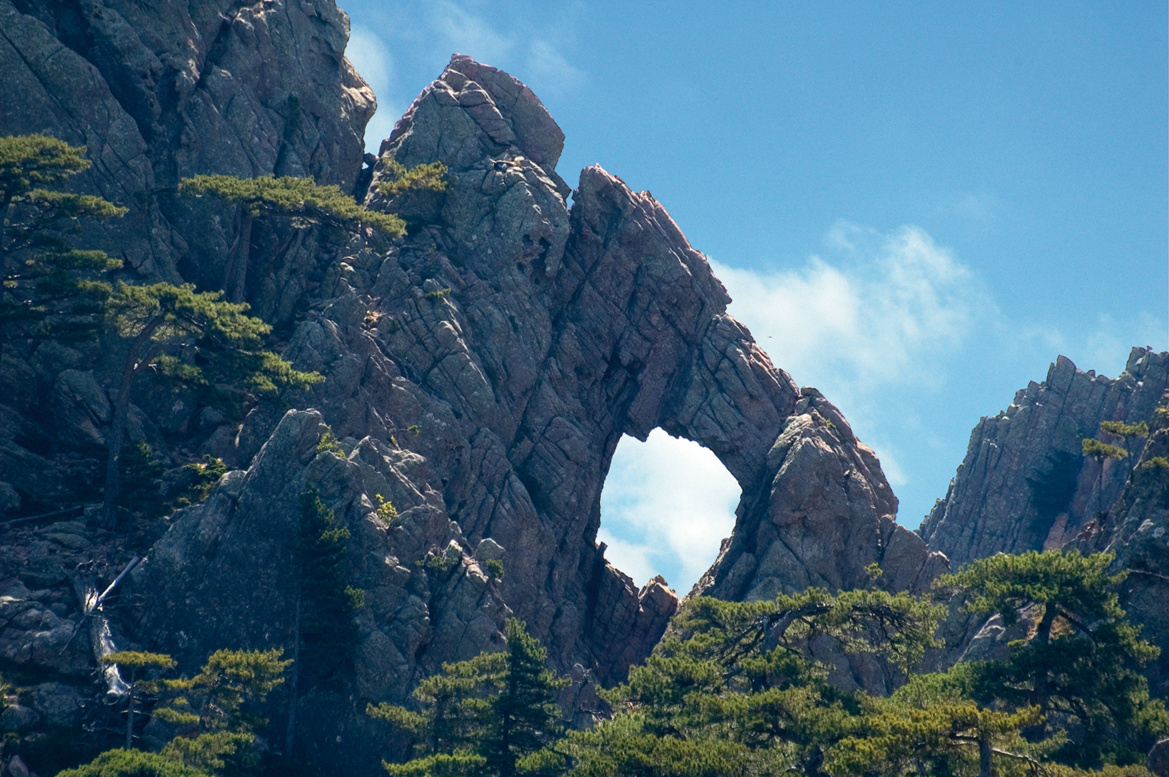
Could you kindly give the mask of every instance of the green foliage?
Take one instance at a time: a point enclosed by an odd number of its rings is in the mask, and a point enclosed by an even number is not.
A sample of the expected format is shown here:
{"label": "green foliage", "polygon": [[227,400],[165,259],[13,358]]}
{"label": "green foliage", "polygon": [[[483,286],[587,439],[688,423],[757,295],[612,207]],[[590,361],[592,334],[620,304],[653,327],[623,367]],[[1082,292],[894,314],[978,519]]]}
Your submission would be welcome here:
{"label": "green foliage", "polygon": [[1060,762],[1081,767],[1112,763],[1137,763],[1159,735],[1169,730],[1169,718],[1161,701],[1150,699],[1146,679],[1137,671],[1159,654],[1158,648],[1139,638],[1139,629],[1127,622],[1116,591],[1126,574],[1108,575],[1107,570],[1114,557],[1110,554],[1081,555],[1078,551],[1029,552],[1018,556],[999,555],[974,562],[955,574],[942,576],[936,584],[939,589],[966,595],[968,612],[999,616],[1007,626],[1026,620],[1028,637],[1011,643],[1007,660],[974,663],[968,666],[971,696],[982,705],[1018,710],[1035,706],[1045,719],[1026,733],[1031,742],[1053,736],[1059,728],[1067,732],[1067,740],[1052,756]]}
{"label": "green foliage", "polygon": [[156,459],[149,445],[144,440],[124,445],[118,459],[122,488],[118,498],[118,506],[127,510],[136,517],[151,519],[157,518],[165,511],[163,499],[161,495],[161,478],[165,468],[162,462]]}
{"label": "green foliage", "polygon": [[1082,443],[1082,455],[1089,456],[1102,460],[1107,459],[1119,460],[1125,458],[1129,455],[1128,451],[1122,447],[1102,442],[1094,438],[1083,438]]}
{"label": "green foliage", "polygon": [[208,773],[186,765],[161,754],[125,749],[115,749],[103,753],[88,764],[59,772],[57,777],[212,777]]}
{"label": "green foliage", "polygon": [[358,223],[375,226],[394,238],[405,234],[405,225],[397,216],[366,209],[334,185],[324,186],[316,184],[313,179],[300,177],[264,177],[245,179],[224,175],[199,175],[180,181],[179,193],[194,196],[214,195],[231,203],[240,204],[252,218],[275,214],[340,225]]}
{"label": "green foliage", "polygon": [[449,286],[444,288],[428,292],[425,296],[429,299],[440,299],[450,295],[452,290]]}
{"label": "green foliage", "polygon": [[268,723],[255,711],[271,691],[283,682],[283,674],[291,660],[281,660],[282,651],[218,650],[209,657],[199,674],[189,678],[165,681],[164,687],[176,694],[167,705],[157,708],[153,713],[165,721],[188,727],[192,736],[223,731],[250,733]]}
{"label": "green foliage", "polygon": [[178,480],[172,489],[173,500],[176,507],[184,507],[204,501],[208,498],[213,488],[227,471],[225,463],[217,457],[206,455],[202,463],[195,462],[184,465]]}
{"label": "green foliage", "polygon": [[331,431],[327,430],[321,436],[316,447],[316,453],[329,452],[343,458],[345,454],[344,450],[339,441],[333,435]]}
{"label": "green foliage", "polygon": [[376,512],[377,516],[388,525],[392,524],[398,517],[398,512],[394,505],[380,494],[375,495],[378,505]]}
{"label": "green foliage", "polygon": [[150,677],[175,666],[175,661],[169,655],[138,651],[121,651],[102,656],[102,663],[108,665],[116,665],[120,673],[128,676],[129,691],[126,700],[126,727],[125,744],[127,749],[132,748],[135,723],[140,704],[148,694],[156,693],[161,686],[158,680]]}
{"label": "green foliage", "polygon": [[505,652],[485,653],[467,661],[443,665],[443,671],[421,682],[413,694],[422,711],[418,712],[384,703],[367,709],[367,713],[417,736],[417,757],[406,764],[385,764],[391,777],[432,774],[511,776],[518,774],[518,762],[538,752],[563,730],[555,696],[567,683],[545,667],[546,652],[519,621],[511,618],[506,625],[507,646]]}
{"label": "green foliage", "polygon": [[858,699],[827,682],[828,668],[812,659],[811,644],[830,642],[849,655],[880,652],[904,668],[919,660],[927,648],[938,644],[933,635],[943,609],[908,595],[873,591],[850,591],[834,596],[818,588],[795,595],[781,595],[771,601],[731,603],[703,597],[687,600],[662,641],[643,666],[631,668],[628,681],[602,696],[625,713],[586,734],[570,734],[565,748],[577,765],[571,774],[605,775],[644,774],[729,774],[727,764],[744,764],[744,774],[785,774],[790,768],[815,772],[827,748],[850,733],[853,717],[860,711]]}
{"label": "green foliage", "polygon": [[364,591],[345,584],[344,567],[350,530],[337,524],[334,512],[326,506],[315,488],[308,488],[301,494],[301,515],[299,537],[294,549],[300,571],[299,673],[309,684],[331,686],[337,683],[343,670],[351,665],[358,640],[357,626],[351,614],[364,604]]}
{"label": "green foliage", "polygon": [[86,148],[72,146],[56,138],[42,135],[0,137],[0,200],[10,200],[37,187],[58,184],[75,174],[88,169],[92,164],[85,158]]}
{"label": "green foliage", "polygon": [[489,577],[496,580],[502,580],[504,576],[504,567],[503,562],[499,559],[487,559],[484,564],[484,567],[488,573]]}
{"label": "green foliage", "polygon": [[1143,421],[1135,424],[1128,424],[1118,421],[1104,421],[1099,424],[1101,429],[1111,434],[1122,437],[1131,437],[1146,438],[1149,434],[1149,428],[1147,423]]}
{"label": "green foliage", "polygon": [[196,293],[192,284],[177,286],[160,283],[141,286],[119,284],[109,303],[109,321],[118,334],[132,342],[125,366],[135,374],[150,367],[179,383],[199,390],[205,400],[236,415],[257,395],[272,394],[282,387],[305,388],[323,380],[318,374],[295,371],[290,364],[264,348],[264,339],[271,327],[259,319],[246,315],[247,304],[223,302],[219,292]]}
{"label": "green foliage", "polygon": [[379,182],[377,189],[380,193],[392,196],[411,190],[421,190],[442,191],[447,188],[447,183],[444,179],[448,172],[447,166],[440,162],[424,163],[408,169],[389,154],[382,156],[383,170],[390,179]]}
{"label": "green foliage", "polygon": [[176,737],[163,748],[161,755],[195,769],[231,777],[256,764],[258,760],[251,750],[256,738],[252,732],[226,731],[216,731],[199,734],[193,737]]}
{"label": "green foliage", "polygon": [[68,236],[79,231],[83,220],[119,217],[127,211],[99,197],[46,190],[38,187],[58,185],[90,166],[83,147],[73,147],[57,139],[41,135],[0,137],[0,330],[0,342],[11,339],[87,339],[93,337],[101,324],[101,314],[112,287],[100,279],[103,273],[121,267],[121,262],[100,251],[74,248]]}
{"label": "green foliage", "polygon": [[1165,469],[1169,468],[1169,459],[1164,456],[1156,456],[1148,459],[1141,464],[1141,468],[1152,469]]}
{"label": "green foliage", "polygon": [[260,395],[272,394],[282,387],[305,388],[322,380],[320,374],[295,371],[290,363],[264,348],[264,338],[271,329],[264,321],[246,315],[247,304],[223,302],[220,292],[197,293],[191,284],[177,286],[166,283],[136,286],[119,283],[107,306],[107,317],[114,331],[129,341],[110,435],[104,509],[107,525],[113,525],[121,484],[118,459],[125,433],[130,397],[136,375],[148,370],[155,371],[180,385],[196,391],[202,400],[237,416]]}
{"label": "green foliage", "polygon": [[408,432],[417,437],[420,433],[420,427],[416,424],[408,427]]}

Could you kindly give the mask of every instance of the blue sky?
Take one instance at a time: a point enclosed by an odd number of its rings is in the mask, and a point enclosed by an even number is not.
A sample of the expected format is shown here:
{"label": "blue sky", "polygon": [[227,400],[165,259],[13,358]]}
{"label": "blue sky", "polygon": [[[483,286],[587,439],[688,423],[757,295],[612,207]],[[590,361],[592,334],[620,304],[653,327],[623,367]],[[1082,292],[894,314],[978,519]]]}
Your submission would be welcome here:
{"label": "blue sky", "polygon": [[[354,25],[349,55],[378,96],[380,107],[366,136],[373,150],[420,91],[457,51],[506,70],[534,89],[568,137],[558,170],[571,185],[585,165],[598,163],[636,189],[649,189],[714,266],[734,300],[730,309],[797,383],[818,387],[843,410],[860,438],[876,450],[901,502],[899,521],[914,528],[946,489],[979,416],[998,414],[1030,380],[1041,381],[1058,353],[1105,376],[1119,374],[1132,345],[1169,349],[1169,21],[1165,2],[827,2],[568,2],[517,0],[340,0]],[[610,560],[641,583],[658,572],[683,593],[716,557],[719,539],[729,533],[739,489],[710,453],[657,432],[644,445],[627,437],[620,445],[602,498],[602,530]]]}

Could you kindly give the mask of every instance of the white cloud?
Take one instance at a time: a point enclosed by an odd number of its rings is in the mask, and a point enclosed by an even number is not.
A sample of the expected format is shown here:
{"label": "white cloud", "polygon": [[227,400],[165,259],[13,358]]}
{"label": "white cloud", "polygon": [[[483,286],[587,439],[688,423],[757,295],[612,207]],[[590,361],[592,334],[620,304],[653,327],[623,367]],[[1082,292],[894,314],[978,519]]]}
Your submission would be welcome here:
{"label": "white cloud", "polygon": [[766,274],[712,262],[716,275],[723,281],[734,301],[729,312],[748,326],[775,363],[789,372],[801,385],[815,385],[831,397],[847,396],[860,403],[873,396],[878,388],[913,383],[937,386],[941,382],[930,357],[955,349],[970,335],[979,319],[995,313],[994,301],[969,269],[919,227],[907,226],[888,234],[840,221],[824,238],[832,259],[812,255],[804,266]]}
{"label": "white cloud", "polygon": [[610,546],[605,557],[641,585],[655,574],[661,573],[675,589],[685,594],[716,558],[721,540],[730,535],[741,490],[735,480],[711,452],[690,441],[675,439],[660,430],[654,430],[645,443],[624,436],[618,446],[602,495],[602,530],[599,538]]}
{"label": "white cloud", "polygon": [[453,53],[460,53],[468,55],[483,63],[501,67],[515,47],[516,37],[502,32],[482,15],[472,12],[456,2],[442,1],[432,3],[431,22],[434,29],[445,38],[447,48]]}

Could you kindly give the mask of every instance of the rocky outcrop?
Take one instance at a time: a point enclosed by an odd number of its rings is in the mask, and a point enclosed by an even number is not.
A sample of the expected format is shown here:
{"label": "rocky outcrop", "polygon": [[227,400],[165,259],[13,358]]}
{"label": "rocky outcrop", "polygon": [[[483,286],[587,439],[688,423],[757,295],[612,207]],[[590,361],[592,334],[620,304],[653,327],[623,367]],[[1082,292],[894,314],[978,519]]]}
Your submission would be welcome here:
{"label": "rocky outcrop", "polygon": [[[98,194],[130,210],[123,218],[88,224],[76,244],[103,248],[126,263],[121,276],[130,281],[182,280],[217,289],[236,234],[236,209],[205,199],[177,198],[174,189],[181,178],[206,172],[239,175],[311,175],[320,182],[352,187],[362,172],[364,127],[374,108],[374,96],[343,56],[349,21],[331,0],[267,0],[255,3],[226,0],[131,2],[123,0],[0,0],[0,134],[46,133],[85,147],[93,167],[70,180],[75,190]],[[114,343],[59,345],[52,343],[6,345],[0,367],[0,511],[11,514],[35,512],[94,499],[110,402],[104,387],[117,370]],[[269,224],[254,233],[258,291],[252,295],[253,308],[275,325],[288,320],[307,288],[319,281],[318,263],[336,259],[335,248],[313,231]],[[147,436],[156,450],[168,451],[200,431],[215,434],[215,423],[144,403],[134,412],[135,437]],[[174,403],[165,390],[151,397]]]}
{"label": "rocky outcrop", "polygon": [[[575,677],[571,697],[592,700],[592,683],[613,684],[653,649],[679,598],[658,578],[639,590],[596,545],[600,492],[614,452],[624,434],[644,439],[655,427],[700,443],[739,481],[743,495],[733,536],[697,590],[732,598],[766,597],[812,585],[847,588],[872,582],[866,566],[878,562],[889,588],[921,588],[946,562],[893,520],[897,505],[874,455],[815,389],[800,389],[725,311],[729,299],[705,260],[648,192],[635,192],[599,167],[586,168],[574,190],[555,171],[564,136],[531,90],[506,73],[456,55],[383,142],[364,202],[404,216],[409,236],[392,245],[369,233],[257,224],[246,292],[252,310],[277,326],[279,345],[299,369],[320,371],[325,383],[254,410],[240,427],[191,397],[159,389],[138,392],[131,436],[146,437],[174,465],[210,452],[233,467],[205,502],[177,513],[127,583],[111,622],[119,646],[166,651],[191,671],[218,647],[291,649],[300,581],[293,553],[302,492],[315,487],[350,534],[346,583],[365,590],[359,645],[341,688],[301,687],[297,756],[355,771],[376,769],[393,738],[363,714],[367,702],[402,702],[419,678],[499,644],[504,621],[514,615],[549,648],[550,663]],[[78,186],[130,207],[132,212],[91,241],[126,259],[130,274],[216,286],[239,228],[232,211],[203,200],[176,200],[172,187],[185,175],[312,175],[320,182],[361,187],[361,129],[372,110],[372,96],[342,57],[347,21],[328,0],[182,3],[0,0],[0,116],[6,133],[47,132],[88,145],[94,165]],[[108,375],[117,366],[117,344],[6,348],[0,409],[0,487],[4,508],[27,512],[91,492],[111,417]],[[393,165],[440,161],[450,167],[446,191],[392,193]],[[41,622],[80,618],[16,579],[0,605]],[[51,650],[72,621],[64,620],[31,642]]]}
{"label": "rocky outcrop", "polygon": [[93,240],[145,276],[177,279],[176,266],[193,252],[221,255],[227,236],[223,227],[209,231],[173,198],[179,178],[205,172],[238,175],[311,175],[321,182],[352,186],[362,167],[363,129],[374,109],[374,96],[342,55],[348,38],[348,20],[331,0],[267,0],[251,3],[234,0],[164,1],[143,4],[126,0],[0,0],[0,114],[4,134],[46,133],[88,148],[93,167],[76,181],[78,187],[130,208],[128,216],[95,232]]}
{"label": "rocky outcrop", "polygon": [[1139,454],[1145,439],[1122,440],[1100,430],[1101,421],[1148,422],[1169,383],[1169,354],[1133,349],[1123,374],[1114,379],[1080,371],[1062,355],[1051,367],[1046,380],[1018,392],[1011,406],[996,417],[982,419],[972,432],[970,446],[944,498],[939,500],[919,530],[931,549],[945,553],[956,568],[971,560],[1003,552],[1012,553],[1060,547],[1100,521],[1121,494],[1139,456],[1132,455],[1116,461],[1082,456],[1082,438],[1093,437],[1129,448],[1131,454]]}
{"label": "rocky outcrop", "polygon": [[[1152,432],[1132,470],[1120,496],[1098,523],[1075,539],[1070,545],[1086,552],[1109,552],[1115,554],[1112,570],[1127,573],[1121,592],[1122,604],[1130,620],[1142,626],[1141,637],[1161,647],[1161,654],[1146,671],[1153,693],[1162,697],[1169,696],[1169,604],[1169,464],[1169,415],[1158,410],[1151,417]],[[1169,408],[1169,393],[1160,398],[1159,408]]]}
{"label": "rocky outcrop", "polygon": [[[1169,577],[1169,465],[1161,466],[1169,452],[1169,424],[1162,408],[1169,406],[1169,354],[1133,349],[1124,372],[1115,380],[1080,371],[1063,356],[1052,365],[1046,380],[1018,392],[1012,405],[997,417],[982,419],[972,434],[970,446],[944,500],[940,500],[920,529],[932,549],[944,551],[956,566],[989,555],[1061,548],[1115,554],[1112,571],[1128,573],[1120,594],[1129,619],[1142,627],[1141,637],[1161,647],[1169,643]],[[1026,635],[1005,630],[996,617],[988,621],[954,610],[944,627],[947,647],[941,663],[1001,656],[1008,642]],[[1101,421],[1144,422],[1152,429],[1148,438],[1121,438],[1100,429]],[[1089,437],[1122,447],[1129,454],[1121,459],[1083,457],[1081,439]],[[1155,695],[1169,694],[1169,660],[1164,653],[1145,670]]]}

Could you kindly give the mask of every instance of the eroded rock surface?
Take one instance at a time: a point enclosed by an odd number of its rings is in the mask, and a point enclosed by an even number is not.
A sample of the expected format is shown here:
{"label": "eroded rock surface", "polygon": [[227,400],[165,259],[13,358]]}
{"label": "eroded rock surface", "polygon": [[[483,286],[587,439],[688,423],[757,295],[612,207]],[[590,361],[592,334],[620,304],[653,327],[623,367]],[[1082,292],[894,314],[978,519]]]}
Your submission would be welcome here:
{"label": "eroded rock surface", "polygon": [[0,0],[0,116],[5,134],[46,133],[87,148],[94,167],[77,179],[76,186],[130,208],[128,216],[95,231],[94,239],[143,275],[177,280],[176,266],[192,252],[225,248],[223,228],[207,232],[173,196],[180,178],[206,172],[236,175],[312,175],[320,182],[351,187],[362,170],[363,129],[374,109],[374,96],[344,57],[349,21],[331,0],[266,0],[254,3],[226,0],[135,2],[128,0]]}
{"label": "eroded rock surface", "polygon": [[[1018,392],[1010,408],[994,417],[982,419],[972,432],[969,449],[943,500],[939,500],[919,530],[931,549],[945,553],[956,568],[969,561],[1002,552],[1012,553],[1061,547],[1106,515],[1121,493],[1146,441],[1136,438],[1126,441],[1100,430],[1101,421],[1120,421],[1130,424],[1150,421],[1159,400],[1169,385],[1169,354],[1133,349],[1123,374],[1114,379],[1080,371],[1062,355],[1051,367],[1046,380]],[[1127,448],[1132,455],[1118,460],[1082,456],[1082,438],[1091,437]]]}

